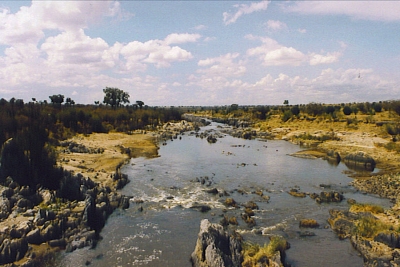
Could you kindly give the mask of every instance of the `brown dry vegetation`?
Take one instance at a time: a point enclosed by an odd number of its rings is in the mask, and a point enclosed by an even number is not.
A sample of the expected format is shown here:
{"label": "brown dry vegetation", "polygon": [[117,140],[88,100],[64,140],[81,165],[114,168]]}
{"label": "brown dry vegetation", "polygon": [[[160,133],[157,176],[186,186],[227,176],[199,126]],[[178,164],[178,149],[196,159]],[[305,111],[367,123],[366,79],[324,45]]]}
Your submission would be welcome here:
{"label": "brown dry vegetation", "polygon": [[[72,171],[75,173],[81,173],[85,176],[105,185],[109,185],[112,183],[112,179],[108,176],[115,171],[116,167],[127,161],[131,157],[156,157],[158,148],[155,142],[155,137],[150,134],[143,134],[139,133],[130,135],[122,133],[111,132],[107,134],[99,133],[95,133],[88,135],[77,135],[68,140],[85,146],[86,147],[103,148],[104,152],[100,154],[76,153],[65,153],[65,148],[59,148],[58,153],[59,164],[66,170]],[[128,147],[130,150],[130,155],[124,152]]]}

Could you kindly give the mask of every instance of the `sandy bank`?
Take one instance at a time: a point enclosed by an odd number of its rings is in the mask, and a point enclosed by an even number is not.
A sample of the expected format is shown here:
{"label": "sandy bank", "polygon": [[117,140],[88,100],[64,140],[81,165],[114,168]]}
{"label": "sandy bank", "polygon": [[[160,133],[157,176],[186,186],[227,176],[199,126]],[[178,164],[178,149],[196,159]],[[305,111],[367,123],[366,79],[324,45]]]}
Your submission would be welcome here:
{"label": "sandy bank", "polygon": [[69,143],[73,142],[86,148],[100,150],[102,153],[84,153],[72,152],[66,147],[59,147],[58,152],[59,164],[66,170],[76,173],[80,173],[86,177],[90,177],[94,181],[109,187],[113,181],[110,177],[111,173],[115,172],[116,167],[120,165],[132,157],[146,157],[150,158],[158,156],[158,147],[156,143],[156,138],[150,133],[146,134],[138,133],[132,134],[116,133],[112,132],[107,134],[101,133],[94,133],[86,136],[82,135],[77,135],[65,142]]}

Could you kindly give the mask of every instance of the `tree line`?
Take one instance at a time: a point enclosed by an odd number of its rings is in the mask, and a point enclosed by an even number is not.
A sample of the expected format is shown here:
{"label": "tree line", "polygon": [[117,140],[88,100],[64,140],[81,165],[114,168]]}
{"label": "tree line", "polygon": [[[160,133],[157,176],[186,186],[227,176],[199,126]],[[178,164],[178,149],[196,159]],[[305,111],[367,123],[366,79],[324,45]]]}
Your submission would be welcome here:
{"label": "tree line", "polygon": [[88,105],[76,104],[71,98],[66,98],[60,94],[49,96],[50,102],[44,101],[38,101],[34,98],[31,102],[26,103],[21,99],[12,98],[8,102],[5,98],[0,99],[0,145],[10,139],[7,151],[3,150],[0,156],[0,183],[10,176],[21,185],[35,186],[39,184],[51,189],[57,189],[63,171],[56,167],[56,156],[54,148],[60,140],[71,137],[75,134],[106,133],[110,131],[127,132],[143,129],[154,129],[158,126],[170,121],[181,120],[182,111],[175,108],[146,107],[143,101],[137,101],[132,105],[126,105],[129,101],[129,94],[117,88],[106,87],[103,91],[105,95],[103,103]]}

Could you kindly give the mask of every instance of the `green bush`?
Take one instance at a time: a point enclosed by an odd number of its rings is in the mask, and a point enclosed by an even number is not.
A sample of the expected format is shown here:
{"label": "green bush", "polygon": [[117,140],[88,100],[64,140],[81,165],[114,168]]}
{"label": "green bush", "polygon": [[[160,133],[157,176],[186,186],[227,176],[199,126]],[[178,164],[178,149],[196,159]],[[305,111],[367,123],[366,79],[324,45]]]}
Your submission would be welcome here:
{"label": "green bush", "polygon": [[352,110],[350,106],[345,106],[343,109],[344,116],[345,115],[350,115],[352,112]]}

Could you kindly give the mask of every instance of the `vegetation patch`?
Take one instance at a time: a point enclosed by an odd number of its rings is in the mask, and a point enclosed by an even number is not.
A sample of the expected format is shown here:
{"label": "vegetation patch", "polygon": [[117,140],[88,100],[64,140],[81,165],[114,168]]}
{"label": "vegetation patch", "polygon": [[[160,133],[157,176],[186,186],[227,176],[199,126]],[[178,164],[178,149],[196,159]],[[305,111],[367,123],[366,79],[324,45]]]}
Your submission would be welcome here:
{"label": "vegetation patch", "polygon": [[314,219],[301,219],[299,223],[299,227],[308,228],[317,228],[319,227],[319,223]]}
{"label": "vegetation patch", "polygon": [[278,252],[282,254],[285,250],[289,248],[289,244],[283,237],[279,236],[274,236],[270,238],[270,242],[266,245],[262,246],[248,242],[244,242],[243,247],[243,260],[242,267],[268,266],[272,266],[269,264],[271,258]]}
{"label": "vegetation patch", "polygon": [[372,204],[366,204],[356,203],[351,206],[349,210],[351,212],[357,213],[362,212],[369,212],[373,214],[377,214],[382,213],[384,212],[384,208],[378,205]]}
{"label": "vegetation patch", "polygon": [[390,227],[386,224],[379,220],[371,216],[364,216],[355,223],[355,227],[353,233],[353,234],[361,236],[367,238],[371,238],[375,236],[379,233],[384,231],[389,230]]}

